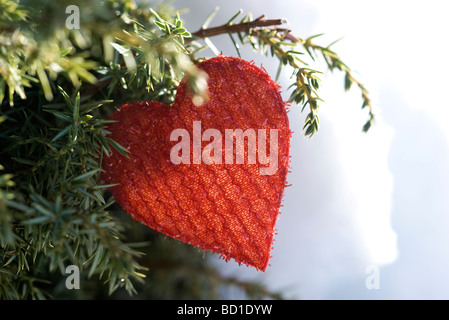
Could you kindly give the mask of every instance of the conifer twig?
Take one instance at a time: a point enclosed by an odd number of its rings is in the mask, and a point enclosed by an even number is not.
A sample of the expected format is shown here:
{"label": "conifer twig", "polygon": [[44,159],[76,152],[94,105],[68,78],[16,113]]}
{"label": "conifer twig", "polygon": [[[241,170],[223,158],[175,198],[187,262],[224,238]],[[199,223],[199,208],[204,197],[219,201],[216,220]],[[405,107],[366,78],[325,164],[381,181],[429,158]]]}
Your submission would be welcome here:
{"label": "conifer twig", "polygon": [[[291,100],[297,103],[303,103],[303,108],[309,103],[310,111],[307,117],[304,129],[307,136],[312,136],[318,129],[319,124],[318,111],[318,100],[321,100],[318,96],[317,92],[319,79],[314,75],[317,71],[301,66],[300,64],[308,65],[304,62],[296,56],[302,53],[291,50],[291,46],[302,45],[312,59],[315,60],[314,54],[320,53],[325,61],[330,71],[337,69],[341,71],[345,74],[345,90],[348,91],[352,85],[357,86],[361,91],[363,103],[361,109],[368,108],[368,119],[363,127],[363,131],[367,132],[374,121],[374,110],[367,90],[363,84],[354,77],[352,71],[340,58],[335,52],[330,49],[332,44],[325,47],[316,44],[311,40],[321,35],[316,35],[305,39],[295,36],[289,29],[276,27],[286,23],[286,19],[268,19],[263,15],[255,19],[251,19],[251,15],[247,15],[239,23],[233,24],[232,22],[241,12],[241,11],[225,24],[215,27],[208,28],[204,26],[197,31],[191,34],[195,37],[204,39],[223,34],[228,34],[233,42],[240,56],[240,52],[232,34],[237,33],[242,43],[248,41],[256,49],[255,41],[251,37],[257,38],[259,45],[259,49],[263,52],[263,46],[270,47],[272,56],[276,55],[281,60],[280,68],[284,65],[288,64],[294,68],[297,81],[294,85],[298,88],[292,93]],[[244,36],[240,35],[244,32]]]}
{"label": "conifer twig", "polygon": [[286,19],[265,19],[265,15],[263,15],[258,18],[254,20],[248,22],[244,22],[237,24],[232,24],[228,23],[220,26],[209,28],[203,28],[191,34],[194,36],[200,38],[205,38],[215,36],[222,34],[234,33],[239,32],[247,32],[254,28],[261,27],[274,26],[281,25],[286,23]]}

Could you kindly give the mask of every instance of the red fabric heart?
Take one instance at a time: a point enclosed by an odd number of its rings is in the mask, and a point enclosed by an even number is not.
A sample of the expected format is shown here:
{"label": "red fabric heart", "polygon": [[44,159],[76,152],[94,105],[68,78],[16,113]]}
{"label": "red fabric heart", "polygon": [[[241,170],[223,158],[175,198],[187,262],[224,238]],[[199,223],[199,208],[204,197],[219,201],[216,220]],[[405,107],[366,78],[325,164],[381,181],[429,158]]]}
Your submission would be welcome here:
{"label": "red fabric heart", "polygon": [[[284,191],[289,164],[290,132],[285,103],[280,95],[278,86],[265,71],[244,60],[232,57],[219,56],[200,62],[197,66],[208,74],[208,101],[199,106],[194,105],[185,80],[179,85],[175,101],[172,106],[152,101],[125,104],[110,117],[117,121],[109,126],[112,138],[130,151],[128,159],[115,151],[108,157],[104,157],[102,178],[105,183],[120,183],[109,189],[117,202],[135,219],[166,235],[190,244],[220,254],[226,261],[231,258],[263,271],[267,269],[276,224]],[[236,163],[238,147],[236,141],[232,150],[232,164],[224,159],[230,150],[225,148],[225,129],[252,129],[259,137],[265,130],[266,144],[264,150],[258,140],[256,150],[250,150],[248,138],[243,164]],[[219,150],[204,152],[202,157],[194,159],[194,121],[201,121],[201,135],[208,129],[218,129],[222,136],[222,163],[205,163],[205,155],[214,156]],[[180,141],[179,136],[176,140],[169,138],[175,129],[186,129],[190,137],[190,163],[174,164],[170,157],[172,150]],[[277,165],[272,163],[272,174],[261,174],[261,169],[270,166],[259,157],[256,162],[250,162],[248,157],[251,151],[264,151],[269,157],[271,143],[276,144],[270,129],[276,129],[278,134]],[[201,151],[213,140],[203,138]],[[171,154],[181,156],[184,150]]]}

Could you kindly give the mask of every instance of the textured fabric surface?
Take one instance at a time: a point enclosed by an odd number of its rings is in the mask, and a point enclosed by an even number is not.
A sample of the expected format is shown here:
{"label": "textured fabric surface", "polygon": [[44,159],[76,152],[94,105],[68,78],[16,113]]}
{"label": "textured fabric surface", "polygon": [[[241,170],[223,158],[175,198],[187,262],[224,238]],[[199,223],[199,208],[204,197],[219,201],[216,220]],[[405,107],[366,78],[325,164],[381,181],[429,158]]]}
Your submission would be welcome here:
{"label": "textured fabric surface", "polygon": [[[150,101],[125,104],[110,117],[117,121],[109,126],[111,137],[130,151],[129,160],[115,151],[109,156],[104,158],[102,179],[107,183],[120,183],[110,189],[117,202],[135,219],[165,235],[219,254],[226,260],[232,259],[263,271],[267,269],[277,219],[279,214],[289,165],[290,132],[285,103],[279,92],[279,87],[264,70],[242,59],[219,56],[202,62],[197,66],[208,74],[209,100],[200,106],[195,106],[184,80],[180,84],[173,106]],[[237,148],[234,144],[234,163],[225,163],[224,149],[222,164],[193,163],[193,121],[201,121],[201,133],[210,128],[218,129],[222,135],[222,146],[225,147],[225,129],[255,129],[266,129],[267,135],[266,152],[270,154],[270,129],[278,129],[278,160],[277,171],[270,175],[260,174],[260,167],[268,167],[258,161],[254,164],[248,162],[248,151],[246,147],[243,164],[236,164],[235,155]],[[179,141],[170,141],[173,129],[184,128],[190,133],[190,164],[173,164],[170,158],[170,151]],[[202,141],[201,150],[211,142]]]}

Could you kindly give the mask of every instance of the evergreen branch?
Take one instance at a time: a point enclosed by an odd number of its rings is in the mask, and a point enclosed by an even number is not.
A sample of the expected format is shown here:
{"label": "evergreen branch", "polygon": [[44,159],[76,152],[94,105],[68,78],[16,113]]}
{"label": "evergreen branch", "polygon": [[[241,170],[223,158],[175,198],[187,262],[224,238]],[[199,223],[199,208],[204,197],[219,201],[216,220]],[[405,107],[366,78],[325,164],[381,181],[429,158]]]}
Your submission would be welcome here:
{"label": "evergreen branch", "polygon": [[235,33],[243,32],[248,33],[252,29],[262,27],[281,25],[286,23],[286,19],[265,19],[265,15],[263,15],[258,18],[254,20],[246,22],[242,22],[238,24],[232,24],[229,22],[220,26],[209,28],[202,28],[197,31],[192,33],[193,36],[199,38],[205,38],[215,36],[222,34]]}
{"label": "evergreen branch", "polygon": [[291,86],[296,86],[296,88],[290,96],[290,100],[302,105],[302,112],[308,104],[310,110],[306,118],[305,123],[303,128],[305,135],[311,137],[318,131],[319,127],[318,106],[318,102],[320,99],[316,91],[319,87],[319,79],[314,75],[317,71],[304,67],[305,62],[298,58],[298,52],[284,49],[285,44],[282,39],[277,38],[278,30],[265,30],[253,30],[249,36],[254,36],[258,39],[262,52],[266,46],[271,49],[271,56],[277,56],[280,61],[279,71],[284,65],[289,64],[294,70],[293,74],[296,75],[296,82]]}
{"label": "evergreen branch", "polygon": [[373,124],[375,117],[374,108],[372,105],[369,93],[364,84],[355,78],[351,69],[341,59],[337,53],[329,48],[338,41],[338,40],[325,47],[316,44],[311,40],[321,35],[312,36],[306,39],[297,38],[289,31],[285,37],[295,42],[300,42],[313,60],[314,58],[312,51],[320,53],[325,61],[330,71],[337,69],[345,74],[344,79],[344,87],[347,92],[353,85],[357,86],[361,92],[361,96],[363,101],[362,108],[363,109],[367,107],[369,118],[363,127],[363,131],[367,132]]}
{"label": "evergreen branch", "polygon": [[[321,53],[330,71],[337,69],[345,74],[345,91],[349,90],[352,85],[356,85],[361,92],[363,102],[362,109],[367,107],[369,115],[367,122],[363,125],[363,131],[367,132],[373,123],[375,118],[374,111],[368,92],[364,85],[354,77],[352,71],[340,58],[337,54],[330,49],[330,45],[324,48],[311,41],[319,35],[303,39],[296,36],[288,29],[276,27],[287,22],[283,19],[266,20],[265,15],[253,20],[250,14],[246,15],[238,24],[231,23],[242,11],[238,11],[227,23],[217,27],[207,28],[203,26],[200,30],[192,33],[196,38],[206,38],[228,33],[240,57],[240,50],[232,34],[237,33],[242,44],[249,43],[257,51],[277,57],[280,62],[277,78],[283,66],[290,65],[297,80],[290,87],[295,87],[289,100],[302,105],[302,111],[308,105],[310,110],[306,118],[303,130],[306,136],[312,136],[319,130],[318,103],[320,99],[317,93],[320,79],[314,75],[320,72],[307,68],[308,64],[297,57],[304,53],[290,50],[300,44],[315,62],[313,51]],[[275,28],[266,28],[272,26]]]}
{"label": "evergreen branch", "polygon": [[[43,298],[46,294],[33,285],[38,279],[30,281],[28,274],[33,270],[31,266],[39,261],[38,271],[53,273],[59,267],[61,279],[67,264],[77,265],[81,270],[88,269],[88,275],[103,275],[111,293],[121,286],[125,287],[130,294],[135,292],[133,282],[142,281],[142,274],[138,271],[146,269],[134,261],[140,254],[121,241],[120,226],[106,210],[112,203],[106,203],[102,193],[105,186],[97,185],[101,163],[101,150],[122,149],[120,145],[106,137],[105,120],[96,118],[93,114],[105,101],[83,104],[78,90],[69,95],[60,87],[60,102],[37,109],[23,109],[17,106],[5,115],[1,129],[10,128],[10,146],[1,149],[1,154],[7,153],[11,155],[10,160],[6,162],[7,168],[15,168],[15,174],[21,183],[14,183],[9,175],[0,176],[0,205],[1,213],[0,244],[3,249],[0,258],[0,272],[6,283],[15,283],[19,286],[23,286],[22,295],[18,296],[12,288],[5,290],[4,298]],[[2,193],[2,186],[17,188],[15,193]],[[24,128],[10,125],[14,123],[25,123]],[[48,128],[49,122],[57,126]]]}
{"label": "evergreen branch", "polygon": [[[257,282],[246,281],[233,276],[226,276],[222,274],[215,268],[204,263],[205,256],[216,255],[201,251],[184,243],[173,240],[156,237],[152,240],[153,246],[158,248],[158,250],[151,249],[149,253],[142,257],[142,262],[154,271],[150,280],[142,290],[143,291],[153,288],[158,291],[159,297],[177,299],[222,299],[233,295],[236,289],[240,291],[249,299],[276,299],[280,300],[285,298],[280,292],[272,291],[263,283]],[[185,286],[192,289],[188,292],[182,290]]]}

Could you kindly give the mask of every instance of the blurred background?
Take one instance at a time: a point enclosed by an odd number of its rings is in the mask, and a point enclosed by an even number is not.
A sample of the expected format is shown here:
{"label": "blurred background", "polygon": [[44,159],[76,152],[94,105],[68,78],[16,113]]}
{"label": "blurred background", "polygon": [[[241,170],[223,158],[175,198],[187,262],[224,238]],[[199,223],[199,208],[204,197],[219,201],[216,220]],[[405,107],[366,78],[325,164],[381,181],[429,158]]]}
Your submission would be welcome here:
{"label": "blurred background", "polygon": [[[303,38],[322,33],[314,42],[325,45],[342,38],[333,48],[366,86],[376,107],[377,119],[373,128],[365,135],[361,129],[367,117],[366,112],[360,110],[362,100],[356,87],[344,93],[343,74],[323,74],[320,97],[326,101],[320,106],[321,124],[319,134],[307,140],[301,132],[305,116],[295,104],[290,107],[290,122],[293,132],[291,170],[280,216],[269,268],[265,273],[211,257],[223,274],[259,281],[293,299],[449,299],[449,293],[449,199],[449,136],[447,91],[449,66],[447,62],[448,43],[444,36],[449,27],[444,1],[428,1],[284,0],[274,2],[266,0],[231,0],[225,1],[175,0],[171,5],[187,9],[182,16],[189,31],[198,31],[208,14],[216,8],[221,8],[209,26],[219,25],[228,21],[239,9],[243,9],[243,15],[250,12],[256,17],[265,13],[269,19],[286,18],[293,33]],[[241,57],[264,67],[274,79],[278,65],[276,59],[267,58],[244,46]],[[225,35],[210,39],[224,55],[237,55],[231,40]],[[285,99],[289,98],[290,72],[286,68],[279,79]],[[311,68],[326,71],[324,60],[318,60]],[[365,285],[376,276],[379,283],[375,288]],[[239,298],[238,291],[230,298]],[[209,50],[205,56],[214,56]]]}

